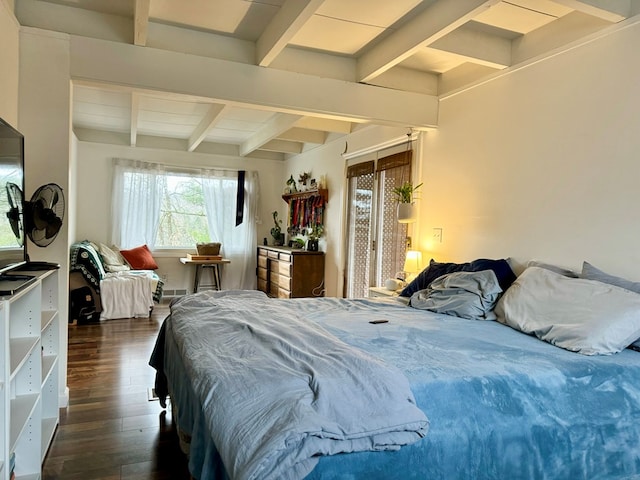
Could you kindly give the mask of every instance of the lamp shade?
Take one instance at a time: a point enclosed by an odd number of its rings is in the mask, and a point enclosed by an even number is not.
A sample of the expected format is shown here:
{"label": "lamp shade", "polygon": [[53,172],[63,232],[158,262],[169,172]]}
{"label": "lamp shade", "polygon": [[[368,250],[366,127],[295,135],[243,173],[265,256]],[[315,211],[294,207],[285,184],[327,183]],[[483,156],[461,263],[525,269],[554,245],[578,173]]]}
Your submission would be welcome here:
{"label": "lamp shade", "polygon": [[422,254],[420,251],[412,250],[408,250],[406,253],[404,265],[404,272],[411,274],[415,274],[421,271],[422,261]]}

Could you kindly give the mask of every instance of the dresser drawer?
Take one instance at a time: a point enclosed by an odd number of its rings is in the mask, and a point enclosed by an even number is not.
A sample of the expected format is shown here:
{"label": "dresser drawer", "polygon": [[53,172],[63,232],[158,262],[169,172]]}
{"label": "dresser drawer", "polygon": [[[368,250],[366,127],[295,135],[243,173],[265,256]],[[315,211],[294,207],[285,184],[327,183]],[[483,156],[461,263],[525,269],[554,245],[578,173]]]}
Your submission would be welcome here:
{"label": "dresser drawer", "polygon": [[291,262],[291,255],[289,254],[284,253],[280,253],[278,259],[284,262]]}
{"label": "dresser drawer", "polygon": [[264,279],[258,278],[257,283],[257,288],[258,290],[263,292],[268,293],[267,286],[268,284],[266,280]]}
{"label": "dresser drawer", "polygon": [[277,279],[277,284],[281,287],[289,291],[291,288],[291,279],[289,276],[285,275],[279,275],[275,278]]}
{"label": "dresser drawer", "polygon": [[277,298],[291,298],[291,292],[283,288],[279,288],[277,294]]}
{"label": "dresser drawer", "polygon": [[279,262],[273,262],[272,267],[272,271],[275,273],[289,277],[291,276],[291,264],[286,262],[281,261]]}
{"label": "dresser drawer", "polygon": [[268,250],[263,248],[258,248],[258,256],[261,257],[259,256],[267,257],[268,255]]}
{"label": "dresser drawer", "polygon": [[266,266],[265,268],[259,267],[257,273],[258,280],[264,280],[265,282],[268,280],[268,276]]}
{"label": "dresser drawer", "polygon": [[269,250],[267,253],[267,254],[269,258],[278,259],[279,253],[277,251],[273,251]]}
{"label": "dresser drawer", "polygon": [[258,267],[266,269],[268,260],[266,256],[266,255],[264,256],[258,256]]}

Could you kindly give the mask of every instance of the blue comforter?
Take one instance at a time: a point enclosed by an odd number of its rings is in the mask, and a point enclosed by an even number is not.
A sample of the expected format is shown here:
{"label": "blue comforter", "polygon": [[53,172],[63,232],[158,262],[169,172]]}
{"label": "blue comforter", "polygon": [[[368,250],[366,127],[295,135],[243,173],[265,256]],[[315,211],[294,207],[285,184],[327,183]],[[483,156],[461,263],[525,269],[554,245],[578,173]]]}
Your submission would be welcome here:
{"label": "blue comforter", "polygon": [[[364,452],[323,456],[307,479],[350,479],[617,479],[640,478],[640,352],[626,350],[616,355],[590,357],[566,351],[495,322],[468,320],[414,309],[390,300],[352,300],[323,298],[318,299],[268,300],[276,304],[282,303],[307,322],[319,324],[338,338],[401,370],[408,379],[418,407],[429,417],[429,433],[421,440],[394,451]],[[192,436],[190,466],[201,480],[227,477],[215,447],[209,428],[201,420],[202,415],[180,360],[175,357],[176,347],[172,332],[168,329],[166,366],[180,412],[178,421]],[[373,319],[386,319],[389,323],[369,324]]]}
{"label": "blue comforter", "polygon": [[177,346],[183,356],[185,368],[201,405],[206,423],[229,475],[235,479],[263,479],[304,478],[317,463],[319,456],[346,452],[392,450],[421,439],[427,433],[428,423],[423,412],[417,408],[407,380],[400,370],[342,342],[315,323],[306,321],[290,303],[274,302],[260,291],[203,294],[184,297],[171,307],[171,330]]}

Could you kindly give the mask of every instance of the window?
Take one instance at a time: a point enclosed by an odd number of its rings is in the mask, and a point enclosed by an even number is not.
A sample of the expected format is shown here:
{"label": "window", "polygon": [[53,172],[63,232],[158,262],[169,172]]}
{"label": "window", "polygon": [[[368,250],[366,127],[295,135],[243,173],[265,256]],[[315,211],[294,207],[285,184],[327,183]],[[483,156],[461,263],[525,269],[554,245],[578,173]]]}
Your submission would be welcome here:
{"label": "window", "polygon": [[369,287],[383,285],[386,279],[396,277],[396,273],[403,270],[406,247],[407,225],[398,223],[397,218],[397,203],[393,194],[394,188],[411,179],[411,149],[373,161],[367,161],[347,167],[348,198],[347,213],[348,234],[345,297],[350,298],[367,297]]}
{"label": "window", "polygon": [[166,248],[192,246],[196,243],[209,241],[209,236],[207,228],[206,213],[204,205],[204,197],[201,180],[190,176],[169,174],[164,178],[165,184],[165,192],[161,202],[159,224],[155,245],[159,248]]}
{"label": "window", "polygon": [[209,233],[205,203],[205,194],[203,186],[205,182],[211,187],[222,192],[222,198],[230,200],[218,212],[228,217],[225,222],[230,225],[235,221],[235,206],[238,178],[215,178],[205,179],[191,175],[167,173],[162,180],[164,184],[160,207],[159,223],[155,241],[156,248],[190,248],[199,242],[207,242],[212,241]]}
{"label": "window", "polygon": [[[145,244],[152,249],[168,249],[175,248],[193,250],[198,242],[222,242],[222,254],[232,262],[229,268],[224,268],[225,288],[255,288],[255,257],[258,186],[257,172],[246,172],[241,176],[238,171],[215,169],[185,169],[143,162],[115,159],[114,164],[114,180],[112,210],[112,242],[121,248],[131,248]],[[241,191],[244,202],[241,211],[243,221],[236,226],[239,178],[244,186]],[[229,276],[237,281],[228,281]]]}

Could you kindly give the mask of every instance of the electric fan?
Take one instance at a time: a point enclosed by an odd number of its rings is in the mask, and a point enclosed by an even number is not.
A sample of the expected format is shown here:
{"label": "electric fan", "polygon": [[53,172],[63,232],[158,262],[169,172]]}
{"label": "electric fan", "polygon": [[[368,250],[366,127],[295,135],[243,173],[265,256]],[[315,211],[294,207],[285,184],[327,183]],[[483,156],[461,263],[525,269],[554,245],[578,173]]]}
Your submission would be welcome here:
{"label": "electric fan", "polygon": [[62,189],[58,184],[49,183],[38,188],[32,196],[30,201],[25,203],[25,213],[24,220],[26,228],[26,232],[30,240],[39,247],[45,247],[52,243],[62,226],[65,208],[65,201]]}
{"label": "electric fan", "polygon": [[23,205],[23,194],[21,188],[14,183],[8,182],[6,186],[7,197],[10,209],[6,214],[13,232],[20,246],[24,245],[24,234],[22,209]]}

